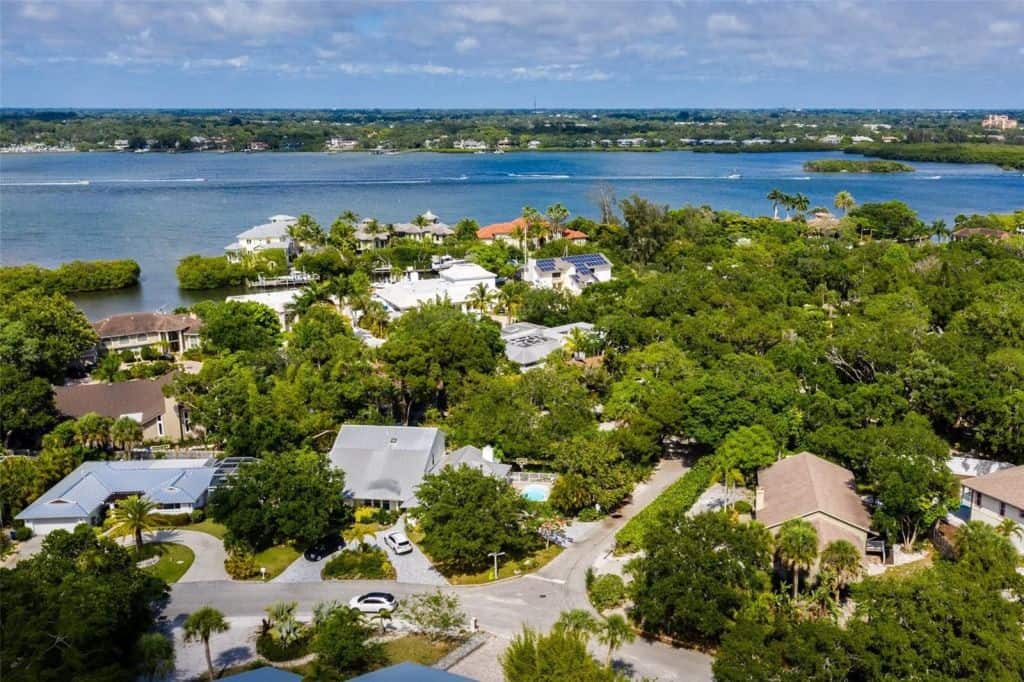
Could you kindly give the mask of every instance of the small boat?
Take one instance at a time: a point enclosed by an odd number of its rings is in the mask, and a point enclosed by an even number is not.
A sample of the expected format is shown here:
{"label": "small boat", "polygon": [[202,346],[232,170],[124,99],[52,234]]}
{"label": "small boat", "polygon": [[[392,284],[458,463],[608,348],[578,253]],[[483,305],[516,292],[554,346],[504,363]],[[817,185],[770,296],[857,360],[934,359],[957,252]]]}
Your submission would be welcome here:
{"label": "small boat", "polygon": [[734,173],[729,175],[728,176],[727,174],[726,179],[740,179],[742,176],[738,173]]}
{"label": "small boat", "polygon": [[505,153],[504,150],[498,149],[499,150],[495,150],[493,153],[497,155],[498,154],[503,154]]}

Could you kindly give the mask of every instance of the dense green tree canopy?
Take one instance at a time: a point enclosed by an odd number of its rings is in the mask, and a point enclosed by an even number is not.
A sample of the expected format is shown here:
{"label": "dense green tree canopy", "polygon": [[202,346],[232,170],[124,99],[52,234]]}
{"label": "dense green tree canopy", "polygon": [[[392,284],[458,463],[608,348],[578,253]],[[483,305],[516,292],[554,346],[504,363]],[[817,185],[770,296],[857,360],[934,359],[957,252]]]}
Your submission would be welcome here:
{"label": "dense green tree canopy", "polygon": [[261,303],[228,301],[223,303],[204,302],[196,305],[196,310],[204,322],[200,334],[204,348],[211,352],[259,351],[274,348],[278,345],[280,333],[280,323],[274,311]]}

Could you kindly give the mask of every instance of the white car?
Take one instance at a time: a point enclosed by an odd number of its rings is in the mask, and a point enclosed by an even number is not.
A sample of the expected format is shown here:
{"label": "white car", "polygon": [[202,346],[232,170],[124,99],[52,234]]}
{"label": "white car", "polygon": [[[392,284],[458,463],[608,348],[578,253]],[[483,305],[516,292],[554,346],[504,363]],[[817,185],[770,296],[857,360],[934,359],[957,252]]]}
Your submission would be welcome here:
{"label": "white car", "polygon": [[385,544],[389,546],[396,554],[401,555],[413,552],[413,546],[411,542],[405,534],[396,531],[396,532],[387,533],[384,537]]}
{"label": "white car", "polygon": [[349,601],[349,606],[363,613],[376,614],[383,612],[390,613],[397,607],[397,599],[391,593],[377,592],[372,592],[354,597]]}

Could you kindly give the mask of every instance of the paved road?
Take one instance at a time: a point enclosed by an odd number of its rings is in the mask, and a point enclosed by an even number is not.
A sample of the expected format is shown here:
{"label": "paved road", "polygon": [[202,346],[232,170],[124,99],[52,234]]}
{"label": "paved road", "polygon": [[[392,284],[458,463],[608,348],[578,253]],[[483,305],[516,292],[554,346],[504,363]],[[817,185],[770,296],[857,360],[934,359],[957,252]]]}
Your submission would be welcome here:
{"label": "paved road", "polygon": [[[669,461],[661,465],[650,480],[635,489],[632,503],[624,508],[619,518],[606,519],[537,573],[517,579],[479,586],[449,586],[441,589],[458,595],[468,615],[477,618],[480,626],[506,642],[526,625],[541,629],[549,628],[562,611],[573,608],[592,609],[586,595],[584,581],[586,569],[599,557],[611,551],[615,531],[684,472],[679,462]],[[317,602],[330,599],[346,601],[361,592],[384,589],[401,598],[424,590],[422,585],[386,581],[338,581],[299,583],[251,583],[211,581],[175,585],[165,615],[173,621],[209,603],[232,617],[259,616],[266,605],[279,600],[297,601],[299,612],[310,612]],[[636,642],[621,648],[615,660],[633,669],[635,675],[667,680],[711,680],[710,657],[695,651],[674,648],[660,643]],[[458,670],[461,674],[484,679],[486,674],[472,672],[492,670],[496,664],[492,648],[486,647],[461,663]]]}

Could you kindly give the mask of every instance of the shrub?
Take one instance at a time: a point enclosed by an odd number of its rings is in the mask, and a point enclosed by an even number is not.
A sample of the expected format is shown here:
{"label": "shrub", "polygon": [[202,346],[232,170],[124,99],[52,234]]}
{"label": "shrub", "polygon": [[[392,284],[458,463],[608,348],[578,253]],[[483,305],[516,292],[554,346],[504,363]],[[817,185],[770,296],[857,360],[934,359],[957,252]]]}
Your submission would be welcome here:
{"label": "shrub", "polygon": [[379,548],[364,544],[358,550],[346,550],[339,553],[328,562],[322,571],[322,578],[349,579],[393,579],[396,574],[385,552]]}
{"label": "shrub", "polygon": [[141,348],[141,356],[143,360],[150,361],[160,360],[161,355],[160,351],[154,346],[148,345]]}
{"label": "shrub", "polygon": [[593,507],[586,507],[579,512],[577,516],[578,520],[582,522],[588,522],[600,520],[605,516],[605,512],[599,511]]}
{"label": "shrub", "polygon": [[236,547],[229,551],[224,563],[225,569],[232,578],[239,579],[247,579],[255,577],[259,574],[259,568],[252,552],[245,549]]}
{"label": "shrub", "polygon": [[752,506],[747,500],[741,500],[736,502],[733,507],[737,513],[744,514],[750,514],[753,510]]}
{"label": "shrub", "polygon": [[167,526],[178,527],[187,525],[191,522],[191,518],[189,514],[182,513],[178,514],[154,514],[150,517],[154,526]]}
{"label": "shrub", "polygon": [[134,352],[130,350],[126,349],[120,352],[119,356],[122,362],[126,363],[130,363],[135,362],[137,358]]}
{"label": "shrub", "polygon": [[63,264],[53,271],[33,265],[13,266],[0,268],[0,292],[14,292],[34,288],[41,288],[49,294],[57,292],[68,294],[80,292],[119,289],[137,285],[141,269],[134,260],[97,260],[95,261],[74,261]]}
{"label": "shrub", "polygon": [[196,509],[191,512],[191,519],[192,523],[198,523],[202,522],[205,518],[205,512],[201,509]]}
{"label": "shrub", "polygon": [[620,552],[629,552],[637,550],[647,529],[658,521],[665,512],[688,511],[711,483],[714,458],[706,457],[698,461],[687,473],[661,493],[654,501],[635,516],[616,534],[616,550]]}
{"label": "shrub", "polygon": [[360,524],[367,524],[371,522],[375,519],[378,510],[376,508],[363,506],[365,507],[360,507],[355,510],[354,517],[355,523]]}
{"label": "shrub", "polygon": [[269,632],[259,635],[256,642],[256,650],[259,655],[268,661],[275,662],[288,661],[303,657],[308,654],[312,633],[310,628],[303,628],[298,638],[290,643],[286,644]]}
{"label": "shrub", "polygon": [[229,263],[225,257],[203,257],[199,255],[190,255],[181,260],[176,269],[176,273],[180,288],[190,290],[212,289],[241,285],[246,277],[245,268],[239,264]]}
{"label": "shrub", "polygon": [[604,611],[621,605],[625,599],[625,585],[621,577],[615,574],[605,574],[596,577],[588,589],[588,594],[593,605],[599,611]]}
{"label": "shrub", "polygon": [[33,534],[32,530],[27,527],[23,526],[18,528],[14,532],[14,539],[18,541],[25,541],[31,538]]}

